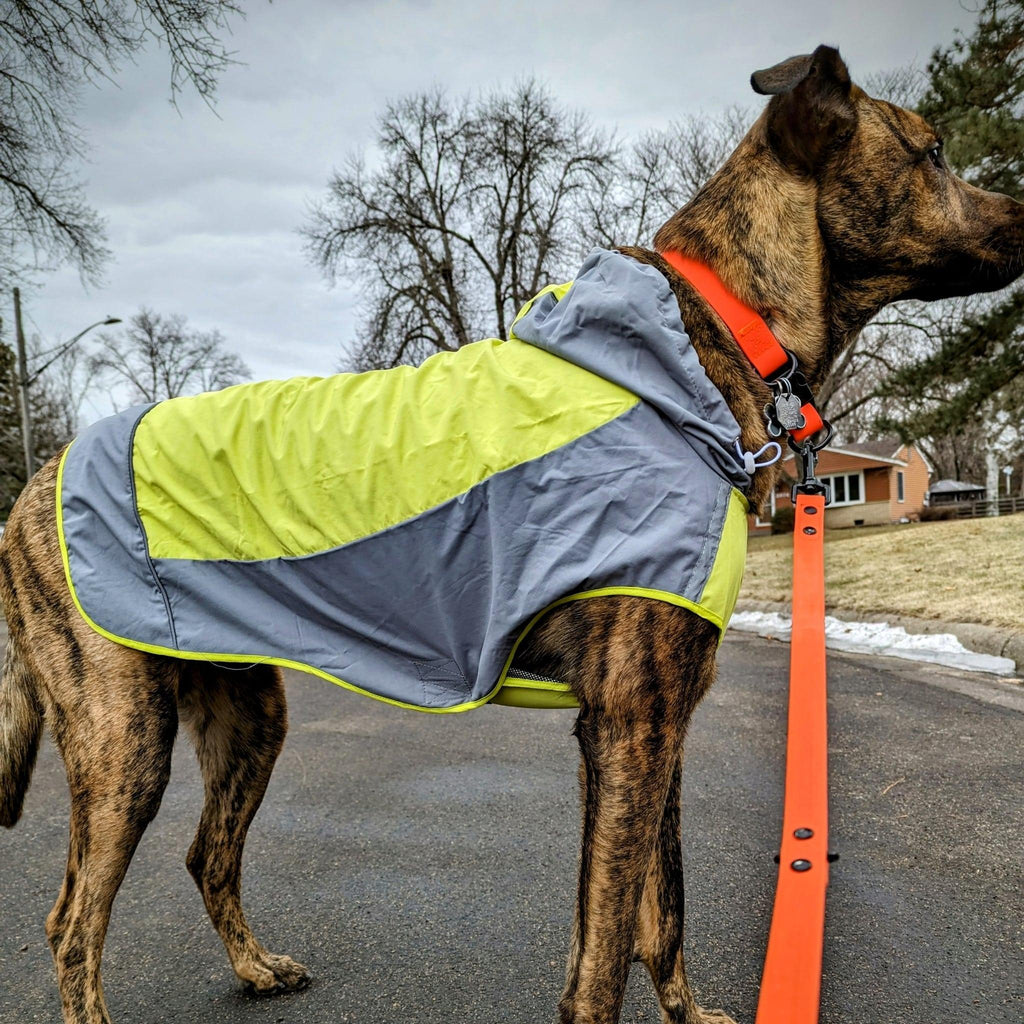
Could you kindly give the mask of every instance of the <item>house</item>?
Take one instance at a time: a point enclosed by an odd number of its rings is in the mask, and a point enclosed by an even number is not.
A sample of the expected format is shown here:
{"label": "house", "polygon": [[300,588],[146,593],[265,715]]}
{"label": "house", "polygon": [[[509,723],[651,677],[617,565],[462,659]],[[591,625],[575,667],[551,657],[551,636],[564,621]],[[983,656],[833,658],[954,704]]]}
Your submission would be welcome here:
{"label": "house", "polygon": [[986,487],[949,479],[943,479],[932,484],[928,492],[928,504],[932,506],[953,504],[963,502],[983,501],[986,496]]}
{"label": "house", "polygon": [[[884,524],[917,518],[925,505],[932,468],[914,445],[884,440],[875,442],[830,446],[820,453],[816,475],[830,485],[832,500],[826,511],[826,528]],[[765,511],[766,519],[749,516],[750,532],[755,535],[770,532],[771,517],[777,509],[791,506],[790,487],[797,474],[793,452],[788,452],[782,462],[783,475],[771,500],[771,509]]]}

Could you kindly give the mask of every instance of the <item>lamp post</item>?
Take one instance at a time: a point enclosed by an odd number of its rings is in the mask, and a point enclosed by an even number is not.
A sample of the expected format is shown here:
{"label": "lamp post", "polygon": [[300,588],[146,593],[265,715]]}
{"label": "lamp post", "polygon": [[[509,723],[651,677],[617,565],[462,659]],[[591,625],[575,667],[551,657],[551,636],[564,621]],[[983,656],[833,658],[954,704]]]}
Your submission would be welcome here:
{"label": "lamp post", "polygon": [[73,347],[87,332],[99,326],[110,325],[122,322],[119,318],[109,317],[88,326],[58,348],[52,356],[30,376],[28,372],[25,339],[22,323],[20,293],[16,286],[13,290],[18,366],[18,383],[26,475],[26,482],[33,476],[34,466],[31,415],[27,391],[46,369]]}

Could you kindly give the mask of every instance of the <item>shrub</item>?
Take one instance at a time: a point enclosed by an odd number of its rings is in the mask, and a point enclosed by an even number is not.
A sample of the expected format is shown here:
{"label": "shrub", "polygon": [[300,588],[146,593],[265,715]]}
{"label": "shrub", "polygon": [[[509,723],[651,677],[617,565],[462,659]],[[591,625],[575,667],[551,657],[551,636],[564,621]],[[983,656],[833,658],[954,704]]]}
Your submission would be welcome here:
{"label": "shrub", "polygon": [[772,533],[777,534],[793,532],[794,528],[795,511],[792,506],[784,506],[776,510],[772,517],[771,521]]}
{"label": "shrub", "polygon": [[924,522],[950,520],[957,518],[957,511],[955,506],[941,506],[926,506],[922,508],[919,514],[919,521]]}

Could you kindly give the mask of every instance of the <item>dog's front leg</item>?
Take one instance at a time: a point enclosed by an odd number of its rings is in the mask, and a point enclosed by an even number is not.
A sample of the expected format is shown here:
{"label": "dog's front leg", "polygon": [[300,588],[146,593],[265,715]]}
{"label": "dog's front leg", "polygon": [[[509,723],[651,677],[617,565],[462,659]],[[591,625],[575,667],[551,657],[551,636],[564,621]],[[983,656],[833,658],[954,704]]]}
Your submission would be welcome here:
{"label": "dog's front leg", "polygon": [[657,838],[650,861],[637,923],[635,956],[646,964],[655,986],[662,1012],[664,1024],[737,1024],[720,1010],[706,1011],[697,1006],[687,981],[683,949],[684,925],[684,881],[680,821],[680,802],[682,759],[681,753],[674,768]]}
{"label": "dog's front leg", "polygon": [[[562,1024],[617,1024],[636,939],[642,896],[652,877],[672,876],[672,885],[652,888],[651,895],[666,907],[656,926],[664,936],[658,950],[673,946],[670,969],[664,973],[663,1006],[671,1005],[671,994],[685,988],[685,974],[674,974],[676,944],[670,936],[682,936],[682,876],[671,867],[673,845],[679,858],[678,776],[684,732],[695,707],[714,679],[718,631],[712,624],[681,608],[641,597],[595,598],[563,622],[553,621],[548,632],[568,650],[578,652],[571,664],[571,678],[582,708],[575,730],[580,744],[583,834],[576,920],[565,989],[559,1006]],[[698,1024],[702,1017],[689,1018],[665,1016],[673,1024]]]}
{"label": "dog's front leg", "polygon": [[639,903],[682,733],[673,727],[604,710],[582,711],[576,728],[583,760],[584,824],[576,924],[566,986],[559,1008],[563,1024],[615,1024],[618,1020],[633,949]]}

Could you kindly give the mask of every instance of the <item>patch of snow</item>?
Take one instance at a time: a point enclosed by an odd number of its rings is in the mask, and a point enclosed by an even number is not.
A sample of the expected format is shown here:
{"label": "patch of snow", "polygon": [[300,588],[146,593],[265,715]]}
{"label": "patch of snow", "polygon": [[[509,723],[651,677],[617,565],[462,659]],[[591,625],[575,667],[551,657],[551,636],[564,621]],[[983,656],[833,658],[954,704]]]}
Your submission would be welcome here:
{"label": "patch of snow", "polygon": [[[827,646],[838,650],[924,661],[964,670],[984,672],[1007,676],[1015,674],[1015,664],[1011,659],[973,652],[964,647],[954,634],[909,634],[904,628],[883,623],[849,622],[826,616],[825,621]],[[730,627],[781,640],[789,640],[791,629],[791,617],[774,612],[737,611],[730,621]]]}

